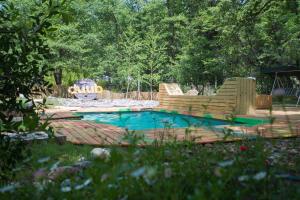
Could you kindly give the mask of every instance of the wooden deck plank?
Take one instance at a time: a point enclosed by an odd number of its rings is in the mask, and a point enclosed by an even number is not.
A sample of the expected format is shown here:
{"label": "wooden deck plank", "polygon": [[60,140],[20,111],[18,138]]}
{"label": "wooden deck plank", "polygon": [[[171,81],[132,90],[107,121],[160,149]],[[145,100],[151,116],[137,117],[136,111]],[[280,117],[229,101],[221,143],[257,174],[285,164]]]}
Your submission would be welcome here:
{"label": "wooden deck plank", "polygon": [[[91,121],[71,120],[66,120],[61,119],[52,121],[50,121],[55,130],[67,137],[67,141],[76,144],[104,145],[129,145],[120,139],[127,133],[124,129],[106,124],[95,123]],[[300,136],[300,110],[295,108],[291,110],[292,114],[281,112],[274,112],[273,117],[277,118],[276,119],[273,124],[265,124],[252,127],[227,127],[232,128],[236,131],[243,133],[249,136],[254,135],[259,135],[263,137],[270,138],[293,137]],[[185,128],[177,128],[175,129],[160,129],[143,131],[147,139],[158,140],[164,139],[163,143],[172,140],[182,141],[189,138],[197,143],[209,143],[223,141],[223,133],[204,128],[192,128],[187,138]],[[268,111],[257,111],[255,115],[243,115],[237,117],[246,117],[253,118],[268,119]],[[226,142],[242,140],[242,137],[231,138],[226,139]],[[286,114],[290,114],[287,117]]]}

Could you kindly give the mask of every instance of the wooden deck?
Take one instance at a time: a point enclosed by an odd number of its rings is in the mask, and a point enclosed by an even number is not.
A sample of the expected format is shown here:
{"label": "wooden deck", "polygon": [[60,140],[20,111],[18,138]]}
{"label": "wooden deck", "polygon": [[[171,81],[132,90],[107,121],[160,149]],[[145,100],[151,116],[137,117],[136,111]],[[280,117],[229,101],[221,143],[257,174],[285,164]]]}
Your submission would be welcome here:
{"label": "wooden deck", "polygon": [[117,127],[103,124],[99,124],[91,122],[86,121],[74,120],[57,120],[50,123],[55,129],[58,134],[66,135],[68,141],[75,144],[79,144],[102,145],[108,145],[121,144],[121,140],[123,135],[125,134],[125,130]]}
{"label": "wooden deck", "polygon": [[[50,121],[52,126],[53,126],[56,132],[66,136],[68,141],[75,144],[85,144],[102,146],[111,145],[119,145],[123,146],[129,144],[124,140],[124,136],[129,133],[121,128],[109,125],[95,123],[88,121],[84,121],[69,119],[74,116],[72,112],[57,112],[55,120]],[[259,135],[263,137],[272,138],[291,137],[300,136],[300,108],[278,108],[273,111],[271,117],[275,119],[273,124],[266,124],[253,127],[236,127],[228,126],[227,129],[233,130],[237,133],[242,133],[240,137],[227,137],[226,141],[232,141],[244,139],[244,136],[252,136]],[[175,129],[159,129],[148,131],[143,131],[146,142],[141,144],[143,145],[154,140],[159,142],[191,140],[197,143],[210,143],[220,141],[224,141],[224,133],[217,131],[204,128],[193,128],[189,129],[181,128]],[[264,118],[262,119],[270,118],[269,111],[265,110],[257,110],[254,115],[242,115],[239,117],[260,118]],[[62,119],[64,118],[70,118],[68,119]]]}

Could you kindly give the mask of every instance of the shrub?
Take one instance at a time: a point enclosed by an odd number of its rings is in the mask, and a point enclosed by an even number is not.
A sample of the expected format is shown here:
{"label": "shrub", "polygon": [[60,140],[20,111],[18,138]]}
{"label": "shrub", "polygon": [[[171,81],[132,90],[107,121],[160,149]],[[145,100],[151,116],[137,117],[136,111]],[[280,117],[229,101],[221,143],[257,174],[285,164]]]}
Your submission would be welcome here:
{"label": "shrub", "polygon": [[[0,164],[1,172],[1,178],[8,176],[7,172],[16,165],[17,161],[24,157],[25,147],[21,142],[12,142],[3,136],[3,132],[15,132],[35,130],[37,128],[45,128],[45,126],[40,126],[37,110],[41,109],[43,104],[37,105],[33,100],[34,95],[38,95],[49,90],[50,84],[44,79],[52,69],[44,61],[48,58],[50,53],[49,48],[45,41],[45,35],[51,30],[51,18],[59,13],[60,4],[49,1],[38,1],[34,4],[30,3],[26,10],[22,8],[26,3],[20,1],[16,7],[13,1],[0,1],[0,94],[0,150],[1,160]],[[19,98],[20,94],[24,96],[25,100]],[[15,120],[15,117],[20,117],[20,120]]]}

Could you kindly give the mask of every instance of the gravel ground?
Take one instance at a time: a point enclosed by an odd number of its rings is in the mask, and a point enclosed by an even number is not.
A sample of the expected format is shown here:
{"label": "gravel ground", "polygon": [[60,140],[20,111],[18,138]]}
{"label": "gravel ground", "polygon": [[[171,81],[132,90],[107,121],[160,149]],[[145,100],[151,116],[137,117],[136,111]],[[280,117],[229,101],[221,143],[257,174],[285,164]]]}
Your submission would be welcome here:
{"label": "gravel ground", "polygon": [[90,107],[97,107],[101,108],[112,107],[135,107],[150,108],[155,107],[159,105],[159,101],[141,100],[122,99],[106,100],[108,99],[98,100],[87,100],[73,99],[61,98],[49,97],[47,101],[48,101],[48,104],[52,104],[56,106],[73,107],[81,107],[85,108]]}
{"label": "gravel ground", "polygon": [[[265,140],[263,144],[263,151],[267,151],[270,152],[270,156],[267,161],[271,164],[280,163],[284,165],[297,165],[296,161],[297,157],[299,161],[300,149],[300,137],[295,137],[297,138],[274,139]],[[224,151],[234,153],[238,151],[239,143],[231,142],[233,143],[224,143]],[[216,145],[212,144],[207,144],[204,146],[214,149]],[[252,142],[249,142],[247,148],[251,148],[253,147],[251,143]]]}

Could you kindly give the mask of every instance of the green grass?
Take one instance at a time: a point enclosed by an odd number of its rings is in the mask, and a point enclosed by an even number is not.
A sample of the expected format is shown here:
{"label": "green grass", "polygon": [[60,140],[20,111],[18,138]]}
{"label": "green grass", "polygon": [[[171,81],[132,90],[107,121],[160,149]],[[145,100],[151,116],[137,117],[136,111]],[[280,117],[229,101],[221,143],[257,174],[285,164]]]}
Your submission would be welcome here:
{"label": "green grass", "polygon": [[[292,154],[291,150],[299,148],[299,140],[290,140],[282,149],[276,146],[280,141],[276,140],[268,141],[261,139],[252,141],[248,141],[225,144],[221,143],[203,146],[190,143],[170,143],[163,146],[151,146],[144,148],[133,146],[127,148],[115,147],[110,147],[111,155],[110,160],[93,160],[90,156],[91,146],[78,146],[69,144],[59,145],[54,143],[42,144],[35,144],[31,146],[32,154],[30,161],[19,166],[14,182],[21,182],[21,187],[10,193],[0,193],[0,199],[192,199],[299,199],[300,193],[299,182],[295,181],[300,173],[300,153]],[[70,165],[77,161],[82,156],[92,161],[91,166],[80,173],[67,177],[61,177],[50,183],[40,180],[39,184],[32,181],[32,173],[38,169],[45,168],[48,172],[54,163],[60,161],[59,166]],[[92,177],[92,183],[83,189],[66,192],[61,192],[61,184],[66,178],[70,179],[73,185],[79,184]],[[50,161],[43,163],[37,163],[38,159],[50,156]],[[288,174],[292,177],[279,178],[283,174]],[[246,146],[247,150],[241,151],[241,146]],[[43,190],[37,186],[44,183]]]}

